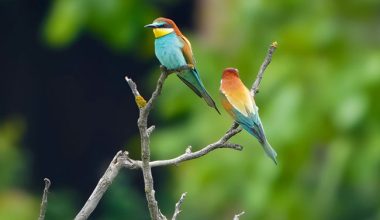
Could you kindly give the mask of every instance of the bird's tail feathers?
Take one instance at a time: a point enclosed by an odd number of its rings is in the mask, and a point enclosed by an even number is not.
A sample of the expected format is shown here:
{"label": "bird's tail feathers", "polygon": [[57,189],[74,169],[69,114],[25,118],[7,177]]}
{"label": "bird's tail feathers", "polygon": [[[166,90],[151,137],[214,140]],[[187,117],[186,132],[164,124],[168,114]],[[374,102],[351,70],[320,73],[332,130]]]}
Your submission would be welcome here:
{"label": "bird's tail feathers", "polygon": [[205,88],[199,77],[199,75],[196,69],[191,69],[193,70],[188,70],[181,72],[177,74],[180,79],[191,89],[200,97],[203,98],[208,105],[209,106],[213,108],[220,114],[221,114],[217,107],[214,101]]}
{"label": "bird's tail feathers", "polygon": [[276,165],[277,165],[277,158],[276,160],[277,155],[276,151],[273,149],[267,140],[266,140],[262,143],[261,144],[262,146],[267,155],[273,160]]}
{"label": "bird's tail feathers", "polygon": [[263,127],[260,120],[259,116],[257,115],[254,119],[254,125],[252,126],[245,124],[241,122],[239,124],[252,135],[257,138],[257,139],[263,148],[266,153],[275,163],[277,166],[277,159],[276,161],[277,154],[276,152],[271,146],[267,140],[265,135]]}
{"label": "bird's tail feathers", "polygon": [[211,96],[210,96],[206,90],[203,92],[202,93],[202,97],[206,102],[208,105],[209,106],[213,108],[220,114],[221,114],[216,105],[214,101]]}

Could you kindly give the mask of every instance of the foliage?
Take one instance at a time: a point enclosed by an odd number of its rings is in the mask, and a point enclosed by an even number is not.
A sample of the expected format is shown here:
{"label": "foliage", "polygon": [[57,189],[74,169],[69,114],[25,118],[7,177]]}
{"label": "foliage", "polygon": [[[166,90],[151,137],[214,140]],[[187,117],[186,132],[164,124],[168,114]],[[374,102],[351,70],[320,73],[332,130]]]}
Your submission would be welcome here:
{"label": "foliage", "polygon": [[17,117],[13,117],[1,122],[0,125],[0,219],[30,219],[38,217],[39,207],[39,201],[21,188],[25,186],[26,169],[27,162],[22,153],[21,152],[21,141],[25,128],[23,120]]}

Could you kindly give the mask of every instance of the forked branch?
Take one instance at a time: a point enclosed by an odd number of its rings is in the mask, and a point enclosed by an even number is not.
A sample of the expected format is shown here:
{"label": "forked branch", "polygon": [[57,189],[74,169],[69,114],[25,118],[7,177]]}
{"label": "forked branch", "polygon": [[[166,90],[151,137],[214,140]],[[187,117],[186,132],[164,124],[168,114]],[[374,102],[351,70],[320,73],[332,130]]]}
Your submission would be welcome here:
{"label": "forked branch", "polygon": [[179,200],[176,204],[175,206],[175,210],[173,215],[172,220],[176,220],[178,215],[179,215],[182,210],[181,211],[181,207],[183,203],[187,193],[186,192],[182,194]]}

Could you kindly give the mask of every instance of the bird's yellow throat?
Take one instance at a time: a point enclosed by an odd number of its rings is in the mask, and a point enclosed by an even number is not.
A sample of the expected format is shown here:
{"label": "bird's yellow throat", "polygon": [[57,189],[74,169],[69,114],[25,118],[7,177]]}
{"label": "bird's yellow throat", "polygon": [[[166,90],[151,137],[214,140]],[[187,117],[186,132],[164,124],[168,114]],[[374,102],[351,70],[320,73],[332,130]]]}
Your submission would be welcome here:
{"label": "bird's yellow throat", "polygon": [[164,36],[173,32],[174,32],[174,29],[172,28],[154,28],[153,31],[156,39],[157,38]]}

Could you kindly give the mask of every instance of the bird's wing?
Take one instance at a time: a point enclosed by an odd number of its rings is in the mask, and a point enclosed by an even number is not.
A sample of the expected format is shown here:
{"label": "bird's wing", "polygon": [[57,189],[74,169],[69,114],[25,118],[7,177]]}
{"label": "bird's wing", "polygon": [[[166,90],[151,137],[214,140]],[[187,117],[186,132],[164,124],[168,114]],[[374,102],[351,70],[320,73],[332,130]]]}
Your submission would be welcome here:
{"label": "bird's wing", "polygon": [[202,95],[200,91],[190,82],[190,79],[186,78],[185,79],[185,75],[177,74],[177,75],[182,82],[183,82],[191,89],[200,97],[202,97]]}
{"label": "bird's wing", "polygon": [[235,119],[236,117],[236,116],[233,110],[234,108],[228,100],[226,96],[225,95],[221,89],[220,92],[220,96],[222,105],[226,111],[227,111],[230,116],[231,114],[231,117]]}
{"label": "bird's wing", "polygon": [[195,64],[195,59],[194,59],[192,50],[190,41],[184,36],[182,35],[179,37],[182,39],[183,43],[182,52],[184,56],[187,63],[188,64],[196,65]]}
{"label": "bird's wing", "polygon": [[240,82],[238,86],[234,86],[233,89],[227,88],[224,89],[222,86],[221,91],[221,92],[225,97],[226,99],[233,108],[238,111],[246,117],[247,117],[253,114],[256,114],[257,110],[253,99],[250,94],[249,90]]}

